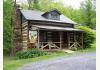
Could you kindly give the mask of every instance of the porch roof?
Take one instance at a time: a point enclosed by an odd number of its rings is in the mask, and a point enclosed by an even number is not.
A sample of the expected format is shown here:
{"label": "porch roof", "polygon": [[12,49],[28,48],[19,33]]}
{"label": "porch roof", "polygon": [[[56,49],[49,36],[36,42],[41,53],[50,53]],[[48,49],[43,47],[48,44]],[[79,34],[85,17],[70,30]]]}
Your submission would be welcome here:
{"label": "porch roof", "polygon": [[60,31],[78,31],[82,32],[83,30],[73,28],[63,27],[51,26],[39,25],[32,25],[39,28],[41,29],[39,30],[47,30]]}

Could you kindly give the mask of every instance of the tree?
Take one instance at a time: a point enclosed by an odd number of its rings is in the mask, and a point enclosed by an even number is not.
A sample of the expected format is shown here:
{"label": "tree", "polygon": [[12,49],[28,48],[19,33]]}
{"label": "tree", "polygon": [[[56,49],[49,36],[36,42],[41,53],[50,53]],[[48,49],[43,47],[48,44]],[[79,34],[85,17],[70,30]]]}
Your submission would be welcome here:
{"label": "tree", "polygon": [[29,9],[40,9],[39,4],[39,0],[26,0],[28,1]]}
{"label": "tree", "polygon": [[12,7],[12,3],[11,2],[13,1],[9,0],[5,0],[7,1],[4,1],[4,16],[3,20],[4,18],[3,23],[3,30],[4,28],[3,35],[3,39],[4,43],[3,41],[4,48],[3,46],[4,54],[9,54],[11,50],[12,44],[11,44],[12,42],[11,38],[12,40],[12,34],[11,21]]}
{"label": "tree", "polygon": [[85,0],[85,1],[81,3],[80,12],[81,10],[81,22],[82,24],[91,28],[95,28],[95,23],[96,25],[95,21],[96,22],[95,18],[96,18],[95,10],[93,6],[93,1],[91,0]]}
{"label": "tree", "polygon": [[27,9],[32,9],[33,5],[32,7],[33,0],[27,0],[29,8]]}

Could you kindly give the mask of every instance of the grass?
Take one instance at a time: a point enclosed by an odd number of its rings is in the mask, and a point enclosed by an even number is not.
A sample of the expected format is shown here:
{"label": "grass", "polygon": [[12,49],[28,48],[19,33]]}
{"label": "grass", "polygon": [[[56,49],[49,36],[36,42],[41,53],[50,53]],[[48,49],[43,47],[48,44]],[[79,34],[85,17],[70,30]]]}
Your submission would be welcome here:
{"label": "grass", "polygon": [[65,53],[63,52],[52,52],[54,53],[50,53],[50,55],[42,56],[34,58],[24,59],[17,59],[14,57],[4,56],[4,62],[3,67],[4,65],[3,70],[14,70],[18,67],[22,66],[24,64],[37,61],[49,59],[55,57],[65,55]]}
{"label": "grass", "polygon": [[[46,60],[46,59],[55,58],[55,57],[64,56],[64,55],[70,55],[70,54],[67,54],[61,51],[58,52],[50,52],[50,54],[45,56],[36,57],[36,58],[29,58],[29,59],[16,59],[15,57],[4,56],[4,64],[3,65],[4,67],[3,67],[3,70],[15,70],[17,68],[27,63],[30,63],[30,62],[36,62],[36,61]],[[83,52],[95,52],[96,51],[96,46],[95,43],[94,44],[92,44],[92,48],[82,49],[82,50],[79,50],[77,51],[78,53],[83,53]],[[71,55],[72,55],[72,54]]]}
{"label": "grass", "polygon": [[80,52],[95,52],[96,50],[96,48],[94,47],[90,48],[88,48],[83,50],[83,49],[77,51]]}
{"label": "grass", "polygon": [[92,45],[91,43],[91,48],[89,48],[78,50],[78,52],[95,52],[96,50],[96,43],[95,41]]}

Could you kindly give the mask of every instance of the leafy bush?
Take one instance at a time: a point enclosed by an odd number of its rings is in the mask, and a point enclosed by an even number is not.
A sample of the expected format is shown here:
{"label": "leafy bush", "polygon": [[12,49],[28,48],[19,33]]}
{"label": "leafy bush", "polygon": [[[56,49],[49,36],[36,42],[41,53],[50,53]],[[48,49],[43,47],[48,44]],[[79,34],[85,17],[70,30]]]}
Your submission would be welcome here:
{"label": "leafy bush", "polygon": [[95,30],[93,30],[87,27],[82,26],[78,26],[76,27],[82,30],[84,30],[83,35],[83,47],[86,48],[90,48],[92,43],[95,41],[95,33],[96,35]]}
{"label": "leafy bush", "polygon": [[22,59],[33,58],[45,55],[49,54],[48,53],[38,49],[29,49],[25,51],[20,51],[16,53],[16,56],[20,59]]}
{"label": "leafy bush", "polygon": [[94,48],[96,47],[96,42],[94,41],[95,42],[91,44],[91,47]]}
{"label": "leafy bush", "polygon": [[69,50],[76,51],[79,49],[77,47],[73,47]]}

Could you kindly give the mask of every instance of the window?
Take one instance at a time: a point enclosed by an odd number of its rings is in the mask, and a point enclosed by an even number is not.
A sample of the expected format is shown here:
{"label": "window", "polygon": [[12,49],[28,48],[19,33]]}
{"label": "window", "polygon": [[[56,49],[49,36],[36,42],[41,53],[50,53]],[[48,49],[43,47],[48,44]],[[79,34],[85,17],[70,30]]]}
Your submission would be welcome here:
{"label": "window", "polygon": [[58,11],[56,10],[52,10],[48,12],[46,12],[43,14],[41,15],[48,19],[59,20],[60,20],[60,15],[62,14]]}
{"label": "window", "polygon": [[47,15],[48,19],[59,20],[60,19],[60,15],[56,12],[51,12]]}
{"label": "window", "polygon": [[54,12],[51,12],[51,19],[55,20],[59,20],[59,16],[60,17],[58,13]]}

